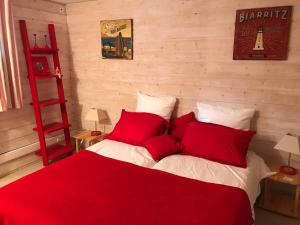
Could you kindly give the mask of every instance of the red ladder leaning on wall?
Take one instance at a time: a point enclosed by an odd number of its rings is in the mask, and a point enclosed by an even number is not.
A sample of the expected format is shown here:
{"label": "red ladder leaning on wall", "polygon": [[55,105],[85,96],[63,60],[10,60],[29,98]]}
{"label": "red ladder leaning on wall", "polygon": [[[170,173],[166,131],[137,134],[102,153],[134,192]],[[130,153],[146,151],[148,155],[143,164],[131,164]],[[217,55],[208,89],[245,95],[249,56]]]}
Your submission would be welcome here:
{"label": "red ladder leaning on wall", "polygon": [[[36,122],[37,126],[33,130],[37,131],[40,145],[40,153],[43,159],[43,163],[45,166],[49,164],[49,161],[53,160],[60,156],[72,153],[72,148],[69,127],[68,117],[66,107],[66,102],[64,94],[64,90],[62,81],[61,77],[54,74],[47,75],[35,74],[33,68],[32,55],[53,55],[53,60],[54,70],[60,70],[60,66],[56,38],[55,29],[53,24],[48,24],[48,28],[51,47],[49,48],[31,48],[29,42],[26,24],[25,20],[20,20],[20,27],[23,44],[27,67],[28,75],[30,86],[32,98],[32,103],[34,110]],[[56,79],[57,88],[58,92],[58,99],[52,99],[40,101],[39,99],[37,86],[36,79]],[[59,105],[60,107],[62,122],[43,125],[41,113],[41,109],[44,107],[50,106],[53,105]],[[65,141],[65,145],[55,144],[51,146],[46,146],[45,135],[58,130],[64,130]]]}

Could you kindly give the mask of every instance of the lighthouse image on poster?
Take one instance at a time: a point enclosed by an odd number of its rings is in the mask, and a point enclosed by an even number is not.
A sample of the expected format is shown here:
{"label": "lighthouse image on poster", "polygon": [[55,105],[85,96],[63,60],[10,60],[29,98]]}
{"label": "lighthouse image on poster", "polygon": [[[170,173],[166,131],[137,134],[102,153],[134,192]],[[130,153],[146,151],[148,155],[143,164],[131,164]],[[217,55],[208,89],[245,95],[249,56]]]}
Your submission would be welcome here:
{"label": "lighthouse image on poster", "polygon": [[103,58],[129,59],[129,60],[133,58],[133,51],[132,28],[132,19],[121,19],[117,20],[105,20],[100,22],[101,36],[102,59]]}
{"label": "lighthouse image on poster", "polygon": [[259,26],[257,34],[255,44],[255,48],[254,46],[253,50],[262,51],[264,50],[263,43],[263,26],[261,26],[263,25]]}

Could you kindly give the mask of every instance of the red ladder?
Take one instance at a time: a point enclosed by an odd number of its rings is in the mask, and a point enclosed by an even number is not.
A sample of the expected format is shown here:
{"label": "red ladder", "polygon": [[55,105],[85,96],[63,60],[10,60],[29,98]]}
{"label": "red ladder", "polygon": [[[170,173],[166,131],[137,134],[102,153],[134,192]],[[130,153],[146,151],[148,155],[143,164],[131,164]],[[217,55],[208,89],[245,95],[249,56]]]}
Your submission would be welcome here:
{"label": "red ladder", "polygon": [[[35,74],[33,67],[32,56],[37,54],[38,55],[53,55],[53,60],[54,70],[60,70],[60,66],[58,52],[55,30],[54,24],[48,24],[48,28],[51,47],[49,48],[31,48],[29,42],[26,24],[25,20],[19,20],[20,28],[23,44],[28,73],[28,77],[30,85],[32,99],[32,103],[34,110],[37,127],[32,130],[37,131],[40,145],[40,149],[39,153],[42,157],[44,166],[47,166],[51,160],[53,160],[62,155],[71,154],[73,150],[72,147],[69,129],[70,125],[68,121],[68,117],[66,107],[66,100],[64,95],[64,91],[62,79],[55,74],[42,75],[40,74]],[[40,101],[39,99],[36,81],[36,79],[53,79],[56,78],[56,81],[58,93],[58,99],[52,99]],[[41,108],[50,106],[52,105],[59,105],[60,107],[62,122],[43,125],[41,113]],[[52,132],[58,131],[59,130],[64,130],[65,145],[56,144],[51,146],[46,146],[45,135]]]}

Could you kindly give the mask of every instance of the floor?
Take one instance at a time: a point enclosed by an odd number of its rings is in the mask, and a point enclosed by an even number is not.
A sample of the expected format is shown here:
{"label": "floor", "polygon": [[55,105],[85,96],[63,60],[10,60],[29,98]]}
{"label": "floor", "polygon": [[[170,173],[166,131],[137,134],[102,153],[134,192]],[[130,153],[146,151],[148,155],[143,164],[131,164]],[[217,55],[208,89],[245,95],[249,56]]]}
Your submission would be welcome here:
{"label": "floor", "polygon": [[291,218],[270,212],[256,207],[255,212],[256,217],[256,221],[255,225],[300,225],[300,220]]}
{"label": "floor", "polygon": [[[256,208],[255,211],[256,217],[256,221],[255,225],[300,225],[300,220],[298,220],[275,214],[259,208]],[[40,169],[42,166],[41,162],[38,162],[22,168],[9,175],[2,178],[0,178],[0,187],[1,187],[14,181],[17,180],[17,179]]]}
{"label": "floor", "polygon": [[36,171],[41,168],[42,168],[42,163],[40,162],[36,162],[34,163],[29,165],[21,168],[10,174],[4,177],[1,177],[0,180],[0,187],[1,187],[14,181],[20,178]]}

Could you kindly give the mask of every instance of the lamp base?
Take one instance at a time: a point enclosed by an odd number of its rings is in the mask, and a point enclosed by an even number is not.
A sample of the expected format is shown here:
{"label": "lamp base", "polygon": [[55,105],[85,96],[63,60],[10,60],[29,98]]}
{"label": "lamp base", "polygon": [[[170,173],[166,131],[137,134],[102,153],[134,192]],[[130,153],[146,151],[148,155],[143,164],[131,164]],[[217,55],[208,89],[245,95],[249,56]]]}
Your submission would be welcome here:
{"label": "lamp base", "polygon": [[280,172],[285,174],[288,175],[295,175],[297,174],[297,170],[295,168],[288,166],[280,166]]}
{"label": "lamp base", "polygon": [[91,136],[97,136],[101,135],[101,131],[91,131]]}

